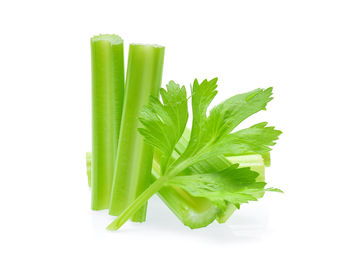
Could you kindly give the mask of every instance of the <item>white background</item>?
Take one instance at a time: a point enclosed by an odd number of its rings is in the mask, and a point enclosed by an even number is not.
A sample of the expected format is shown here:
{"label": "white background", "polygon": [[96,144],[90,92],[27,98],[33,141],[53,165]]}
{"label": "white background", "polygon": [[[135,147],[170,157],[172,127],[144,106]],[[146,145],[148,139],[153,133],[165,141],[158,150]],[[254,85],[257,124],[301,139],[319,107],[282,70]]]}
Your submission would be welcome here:
{"label": "white background", "polygon": [[[350,267],[348,256],[349,248],[349,148],[350,46],[349,29],[350,21],[348,1],[280,1],[102,1],[1,1],[0,9],[0,267],[260,267]],[[187,86],[195,79],[219,77],[219,92],[216,103],[234,94],[261,87],[275,86],[274,101],[268,106],[268,110],[250,119],[246,125],[266,120],[285,132],[272,152],[272,167],[268,169],[267,180],[271,185],[283,189],[285,194],[270,193],[259,202],[243,206],[225,225],[213,224],[207,228],[194,230],[184,227],[156,196],[150,202],[147,224],[126,224],[120,231],[113,233],[105,230],[105,226],[113,219],[104,212],[90,212],[90,194],[85,173],[85,153],[91,147],[90,98],[90,37],[100,33],[116,33],[123,37],[126,45],[131,42],[158,43],[166,46],[163,84],[172,79]]]}

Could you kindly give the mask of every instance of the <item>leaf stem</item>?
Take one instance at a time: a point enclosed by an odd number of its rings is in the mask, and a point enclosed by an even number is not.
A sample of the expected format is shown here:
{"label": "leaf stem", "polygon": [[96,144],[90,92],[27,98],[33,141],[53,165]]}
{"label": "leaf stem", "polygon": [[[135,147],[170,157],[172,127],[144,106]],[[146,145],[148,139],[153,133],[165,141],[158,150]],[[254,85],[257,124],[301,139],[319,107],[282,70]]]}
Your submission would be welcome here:
{"label": "leaf stem", "polygon": [[107,227],[108,230],[115,231],[119,229],[127,220],[145,204],[145,202],[162,188],[168,179],[170,177],[163,176],[158,179],[152,184],[140,195],[139,195],[131,205],[125,209],[121,215],[109,225]]}

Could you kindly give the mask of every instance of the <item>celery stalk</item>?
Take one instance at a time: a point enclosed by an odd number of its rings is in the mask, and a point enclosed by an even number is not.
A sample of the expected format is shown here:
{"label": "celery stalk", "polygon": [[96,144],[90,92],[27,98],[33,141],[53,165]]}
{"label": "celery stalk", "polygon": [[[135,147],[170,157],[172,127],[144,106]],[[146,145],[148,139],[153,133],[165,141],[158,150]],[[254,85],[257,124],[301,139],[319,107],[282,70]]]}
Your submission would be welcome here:
{"label": "celery stalk", "polygon": [[[204,227],[212,223],[215,219],[220,223],[224,223],[232,214],[237,209],[233,206],[228,206],[225,211],[221,211],[206,199],[192,196],[180,188],[171,186],[164,186],[157,193],[159,197],[177,217],[183,224],[191,228],[191,229]],[[258,181],[264,181],[265,175],[265,168],[261,155],[250,155],[249,157],[245,156],[237,156],[229,158],[230,161],[224,158],[214,159],[214,161],[209,161],[203,162],[197,166],[193,166],[184,172],[188,174],[209,172],[216,169],[224,168],[233,163],[239,163],[241,167],[250,167],[255,171],[259,173]],[[152,172],[152,182],[156,181],[161,176],[160,167],[158,162],[157,153],[155,155]],[[187,144],[188,140],[182,138],[176,146],[179,151]],[[91,161],[90,163],[87,153],[87,173],[89,173]]]}
{"label": "celery stalk", "polygon": [[[224,223],[232,214],[237,209],[233,206],[229,205],[225,211],[221,211],[205,198],[193,197],[185,191],[180,188],[171,186],[164,186],[157,193],[159,197],[177,217],[183,224],[193,229],[207,226],[216,219],[220,223]],[[251,167],[251,169],[259,173],[257,181],[264,181],[265,177],[265,168],[263,158],[261,155],[247,155],[249,156],[220,157],[212,159],[209,161],[204,161],[193,166],[183,172],[187,174],[203,173],[226,168],[233,163],[238,163],[242,167]],[[185,130],[185,135],[181,138],[176,146],[173,156],[175,158],[187,147],[189,130]],[[155,152],[153,161],[152,176],[152,182],[156,181],[160,176],[159,155]],[[91,163],[87,154],[87,172],[89,176],[90,165]]]}
{"label": "celery stalk", "polygon": [[[204,198],[193,197],[185,191],[176,187],[167,186],[160,189],[158,195],[161,199],[183,223],[185,225],[191,228],[198,228],[207,226],[216,219],[220,223],[224,223],[232,214],[237,209],[232,205],[228,205],[225,211],[221,211]],[[248,156],[218,157],[197,163],[183,172],[188,174],[207,173],[217,170],[225,169],[234,163],[238,163],[242,167],[249,167],[253,170],[259,173],[257,181],[264,181],[265,177],[265,168],[263,158],[261,155],[246,155]],[[177,154],[181,154],[186,148],[190,135],[190,129],[185,129],[184,134],[176,145],[173,157],[177,158]],[[156,179],[160,176],[159,159],[155,153],[152,173]]]}
{"label": "celery stalk", "polygon": [[[185,191],[179,188],[170,186],[167,186],[160,189],[158,195],[161,199],[183,223],[185,225],[191,228],[199,228],[207,226],[216,219],[220,223],[225,223],[236,209],[233,205],[228,205],[225,211],[221,211],[213,205],[206,199],[192,196]],[[185,171],[188,174],[207,173],[225,168],[237,162],[242,167],[249,167],[253,170],[259,173],[256,181],[264,181],[265,175],[265,168],[262,156],[260,155],[250,155],[248,160],[246,156],[238,156],[226,158],[220,157],[201,162],[191,167]],[[159,165],[155,159],[153,166],[153,174],[155,178],[160,177]]]}
{"label": "celery stalk", "polygon": [[[151,174],[153,154],[153,150],[151,146],[145,143],[142,136],[138,133],[137,128],[141,126],[138,118],[141,110],[149,101],[150,96],[158,97],[161,83],[162,72],[164,56],[164,47],[155,45],[150,45],[132,44],[129,49],[129,53],[124,105],[121,126],[120,137],[118,147],[109,211],[111,215],[119,215],[151,184]],[[146,212],[146,204],[132,216],[132,220],[141,222],[145,220]]]}
{"label": "celery stalk", "polygon": [[[215,220],[216,215],[221,211],[216,207],[207,199],[199,197],[193,197],[181,188],[172,186],[164,186],[157,193],[159,197],[177,217],[185,225],[191,228],[199,228],[207,226]],[[159,156],[155,152],[152,171],[152,178],[155,182],[160,176],[161,172],[159,164],[160,160]],[[185,149],[189,139],[182,137],[176,145],[176,150],[173,154],[172,157],[176,158],[178,156],[176,151],[181,151]],[[206,170],[200,170],[200,167],[192,167],[182,172],[185,174],[197,173]]]}
{"label": "celery stalk", "polygon": [[124,66],[123,41],[119,36],[113,35],[101,35],[91,38],[91,54],[92,76],[92,153],[91,157],[92,165],[91,171],[92,207],[93,210],[99,210],[108,208],[113,176],[115,159],[117,148],[122,108],[124,84]]}

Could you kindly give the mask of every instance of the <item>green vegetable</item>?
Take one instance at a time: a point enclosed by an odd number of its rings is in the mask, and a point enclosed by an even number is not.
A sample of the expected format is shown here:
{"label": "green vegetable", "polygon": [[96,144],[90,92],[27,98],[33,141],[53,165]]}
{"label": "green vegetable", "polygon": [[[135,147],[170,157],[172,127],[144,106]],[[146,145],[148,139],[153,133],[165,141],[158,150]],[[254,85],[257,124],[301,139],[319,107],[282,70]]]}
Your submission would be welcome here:
{"label": "green vegetable", "polygon": [[270,148],[281,133],[272,127],[266,127],[267,123],[259,123],[249,128],[231,133],[234,128],[251,115],[265,108],[267,103],[271,100],[272,88],[264,89],[259,89],[232,97],[213,108],[207,117],[207,108],[217,93],[216,88],[217,78],[209,81],[205,80],[201,83],[195,80],[192,89],[192,107],[193,119],[191,133],[187,148],[177,157],[172,157],[176,145],[183,134],[188,119],[187,106],[187,98],[185,88],[171,81],[167,86],[167,90],[161,89],[162,102],[157,98],[151,97],[150,102],[141,113],[140,120],[143,126],[138,131],[143,135],[146,142],[158,150],[160,155],[160,176],[131,204],[126,208],[120,216],[107,227],[110,230],[117,230],[154,194],[166,186],[178,187],[195,197],[207,199],[221,211],[226,211],[230,205],[238,209],[243,202],[256,201],[266,191],[281,191],[273,188],[265,188],[266,183],[257,181],[258,173],[253,171],[249,168],[239,168],[237,164],[233,164],[223,169],[201,174],[182,174],[189,168],[205,160],[210,160],[216,157],[261,154],[269,152]]}
{"label": "green vegetable", "polygon": [[121,117],[124,85],[124,66],[123,41],[119,36],[113,35],[101,35],[91,38],[92,87],[92,156],[91,154],[92,168],[91,184],[92,192],[92,209],[99,210],[108,208],[109,204],[114,168],[115,159],[117,148]]}
{"label": "green vegetable", "polygon": [[[182,189],[178,187],[167,186],[162,188],[158,193],[159,196],[162,200],[185,225],[191,228],[198,228],[206,226],[216,219],[220,223],[225,222],[232,214],[236,208],[229,204],[226,209],[222,211],[212,204],[208,199],[195,197],[192,196]],[[239,156],[229,157],[229,160],[222,156],[200,162],[185,170],[183,173],[188,174],[199,174],[211,172],[223,169],[228,167],[237,162],[241,167],[249,167],[253,170],[259,173],[259,177],[255,179],[258,181],[264,181],[265,177],[265,170],[263,158],[259,155],[247,155],[245,156]],[[190,131],[185,129],[184,133],[175,147],[175,151],[172,156],[175,158],[185,150],[190,136]],[[153,173],[156,178],[160,176],[159,163],[158,165],[159,160],[156,153],[155,156],[153,166]]]}
{"label": "green vegetable", "polygon": [[[112,190],[109,212],[112,215],[119,215],[151,184],[151,173],[153,154],[153,147],[146,143],[141,135],[136,130],[141,126],[138,117],[143,106],[147,104],[150,96],[157,99],[161,83],[164,54],[164,47],[155,45],[151,45],[131,44],[129,50],[129,54],[124,104],[118,148],[115,173],[114,174]],[[132,221],[144,221],[146,214],[146,202],[144,202],[134,211]]]}
{"label": "green vegetable", "polygon": [[[225,211],[221,211],[208,200],[209,199],[198,197],[193,197],[181,188],[174,186],[165,186],[158,191],[158,195],[161,199],[178,218],[185,225],[191,228],[197,228],[204,227],[216,220],[221,223],[225,222],[232,214],[236,208],[233,206],[229,206]],[[238,163],[242,167],[249,167],[260,174],[256,179],[256,181],[265,181],[265,169],[263,159],[260,155],[247,155],[245,156],[238,156],[230,157],[227,159],[223,157],[218,157],[209,161],[204,161],[193,166],[187,169],[184,173],[189,174],[199,174],[222,169],[229,166],[233,163]],[[156,156],[153,161],[152,180],[155,181],[160,175],[160,170],[159,161]],[[188,143],[189,135],[183,135],[175,148],[176,151],[182,151]],[[87,172],[88,178],[90,177],[91,167],[91,157],[90,153],[87,153],[86,158]],[[188,130],[186,128],[185,133],[187,134]]]}
{"label": "green vegetable", "polygon": [[[205,227],[216,219],[221,223],[225,222],[231,215],[234,211],[236,207],[227,207],[223,212],[215,206],[206,198],[198,197],[194,197],[184,190],[176,186],[165,186],[157,193],[162,200],[185,225],[191,228],[196,228]],[[195,167],[188,169],[191,174],[201,174],[212,171],[219,170],[212,161],[206,161]],[[256,163],[252,163],[251,170],[259,170],[259,177],[255,180],[260,181],[264,181],[264,166],[260,155],[251,155],[256,158]],[[234,163],[239,163],[240,166],[246,166],[237,158]],[[154,178],[159,177],[159,173],[155,173],[155,168],[153,168]],[[224,159],[223,162],[226,165],[231,166]],[[222,161],[218,157],[217,162]],[[244,162],[244,155],[242,160]],[[257,163],[260,161],[261,165]]]}

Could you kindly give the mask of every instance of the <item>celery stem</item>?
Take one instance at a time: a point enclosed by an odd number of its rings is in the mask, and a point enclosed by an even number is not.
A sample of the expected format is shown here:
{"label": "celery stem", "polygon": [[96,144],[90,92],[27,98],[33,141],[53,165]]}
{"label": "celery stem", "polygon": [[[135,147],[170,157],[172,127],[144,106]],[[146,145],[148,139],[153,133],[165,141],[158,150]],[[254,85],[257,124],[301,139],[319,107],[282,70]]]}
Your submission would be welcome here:
{"label": "celery stem", "polygon": [[[153,147],[145,143],[143,138],[137,130],[141,125],[139,118],[140,112],[144,106],[148,104],[150,96],[158,97],[161,84],[164,54],[164,47],[155,45],[131,44],[129,50],[127,73],[124,103],[118,148],[113,179],[111,198],[109,206],[109,215],[119,216],[151,183],[151,174],[153,155]],[[147,202],[145,202],[138,212],[133,215],[132,220],[140,222],[144,221],[146,216],[146,208]]]}
{"label": "celery stem", "polygon": [[158,179],[145,190],[142,194],[138,196],[132,204],[125,210],[124,210],[122,214],[107,227],[108,230],[117,230],[136,212],[147,202],[147,200],[160,190],[164,185],[167,181],[168,177],[163,176]]}
{"label": "celery stem", "polygon": [[108,208],[110,197],[112,183],[119,131],[122,108],[122,104],[124,85],[124,68],[123,41],[119,36],[113,35],[101,35],[91,38],[91,56],[92,78],[92,144],[91,167],[91,192],[92,196],[91,203],[92,210],[99,210]]}

